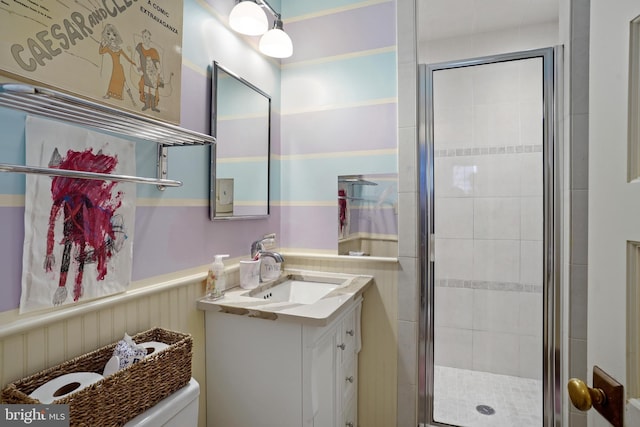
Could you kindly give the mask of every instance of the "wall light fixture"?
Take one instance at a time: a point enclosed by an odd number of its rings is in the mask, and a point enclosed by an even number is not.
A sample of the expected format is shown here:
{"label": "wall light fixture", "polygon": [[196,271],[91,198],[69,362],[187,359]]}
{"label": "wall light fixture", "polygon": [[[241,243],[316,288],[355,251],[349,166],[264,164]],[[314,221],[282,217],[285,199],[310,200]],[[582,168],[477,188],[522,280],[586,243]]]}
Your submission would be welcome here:
{"label": "wall light fixture", "polygon": [[245,1],[240,0],[233,8],[229,16],[229,24],[233,30],[239,33],[252,36],[263,35],[267,30],[269,25],[267,17],[264,11],[256,2],[251,0]]}
{"label": "wall light fixture", "polygon": [[[237,0],[237,3],[232,10],[229,16],[229,23],[232,29],[239,33],[252,36],[262,35],[259,44],[259,50],[264,54],[271,57],[280,58],[286,58],[291,56],[293,52],[293,47],[291,39],[283,30],[283,25],[280,14],[275,11],[265,0]],[[267,31],[268,27],[268,21],[264,9],[268,10],[274,17],[274,23],[272,28]]]}

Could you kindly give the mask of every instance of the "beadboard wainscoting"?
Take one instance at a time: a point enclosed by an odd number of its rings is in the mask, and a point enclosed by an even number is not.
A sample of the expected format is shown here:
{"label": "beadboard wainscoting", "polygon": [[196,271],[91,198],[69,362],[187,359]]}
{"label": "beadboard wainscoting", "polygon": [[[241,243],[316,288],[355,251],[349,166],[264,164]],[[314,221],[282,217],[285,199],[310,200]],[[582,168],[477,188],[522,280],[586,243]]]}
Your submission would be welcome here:
{"label": "beadboard wainscoting", "polygon": [[131,335],[154,327],[158,327],[192,334],[193,340],[192,376],[200,383],[199,416],[199,426],[205,427],[206,420],[205,357],[204,313],[196,309],[196,300],[204,295],[204,268],[200,268],[196,271],[183,272],[159,279],[149,279],[132,285],[132,289],[124,293],[78,305],[33,315],[18,315],[17,310],[0,313],[0,383],[2,388],[14,381],[119,340],[127,333]]}
{"label": "beadboard wainscoting", "polygon": [[[156,326],[191,334],[193,338],[193,376],[200,385],[199,427],[204,427],[206,422],[205,341],[204,313],[196,308],[196,301],[203,296],[206,266],[133,283],[131,291],[74,306],[34,314],[18,315],[17,309],[0,313],[0,387],[9,383],[121,339],[125,331],[131,335]],[[397,290],[398,262],[395,258],[343,257],[328,255],[285,253],[285,268],[372,275],[375,284],[365,292],[362,313],[362,350],[359,355],[359,388],[358,417],[360,425],[370,427],[387,427],[396,423],[397,357]],[[237,283],[237,265],[231,261],[227,270],[229,283]]]}

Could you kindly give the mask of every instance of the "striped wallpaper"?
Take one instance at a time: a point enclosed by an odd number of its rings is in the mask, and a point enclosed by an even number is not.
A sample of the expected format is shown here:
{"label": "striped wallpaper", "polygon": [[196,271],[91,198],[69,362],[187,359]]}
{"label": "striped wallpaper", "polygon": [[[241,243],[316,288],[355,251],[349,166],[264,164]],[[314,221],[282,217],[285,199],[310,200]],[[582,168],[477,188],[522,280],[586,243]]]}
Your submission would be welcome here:
{"label": "striped wallpaper", "polygon": [[[208,134],[210,119],[210,65],[214,59],[271,95],[273,108],[271,187],[272,206],[270,219],[229,223],[208,221],[209,147],[177,147],[169,149],[169,178],[183,180],[185,186],[158,191],[154,186],[137,185],[138,204],[132,280],[139,280],[209,263],[213,253],[229,253],[234,257],[246,256],[251,241],[268,232],[277,232],[280,247],[337,253],[337,176],[345,174],[397,172],[397,135],[395,25],[395,1],[334,2],[294,1],[273,2],[275,8],[281,7],[286,29],[294,41],[294,55],[280,65],[256,52],[254,38],[239,37],[228,28],[226,21],[234,2],[229,0],[184,0],[181,124],[187,128]],[[0,311],[16,308],[19,299],[24,218],[24,175],[2,173],[0,177],[0,213],[7,237],[0,241],[0,268],[11,281],[0,290]],[[24,164],[24,114],[0,107],[0,126],[3,130],[3,143],[0,147],[0,162]],[[155,144],[145,141],[136,143],[137,173],[142,176],[155,176]]]}
{"label": "striped wallpaper", "polygon": [[[160,191],[153,185],[138,185],[134,244],[132,282],[200,266],[205,267],[215,253],[228,253],[235,257],[247,255],[252,241],[268,232],[280,232],[280,213],[277,203],[268,219],[257,221],[211,222],[208,217],[209,189],[209,147],[169,147],[169,178],[183,181],[184,186]],[[277,63],[259,54],[250,40],[239,37],[227,27],[227,16],[234,2],[218,0],[184,0],[183,55],[181,98],[181,126],[203,133],[210,131],[210,67],[214,59],[271,94],[274,106],[273,138],[279,141],[280,69]],[[22,259],[24,232],[24,210],[25,176],[20,174],[1,173],[0,178],[0,228],[3,232],[0,242],[0,271],[4,273],[5,283],[0,289],[0,312],[17,308],[21,289]],[[0,163],[25,164],[24,120],[27,114],[0,107],[0,127],[3,131],[3,139],[0,145]],[[156,176],[156,143],[140,140],[136,145],[136,173],[141,176]]]}
{"label": "striped wallpaper", "polygon": [[[134,284],[163,282],[154,278],[194,269],[203,271],[215,253],[229,253],[233,259],[248,255],[250,243],[265,233],[276,232],[282,250],[333,254],[337,253],[337,176],[348,174],[397,173],[397,78],[395,1],[312,0],[268,0],[271,5],[282,12],[285,28],[294,41],[294,55],[281,63],[257,53],[257,38],[238,36],[229,29],[226,20],[235,0],[184,0],[181,126],[207,134],[210,128],[210,67],[214,59],[272,96],[271,216],[262,220],[211,222],[208,218],[209,147],[177,147],[169,149],[169,178],[182,180],[185,186],[159,191],[153,186],[138,185],[132,280]],[[48,355],[16,367],[2,365],[2,383],[93,348],[119,336],[124,329],[137,329],[156,324],[193,331],[201,344],[204,335],[199,317],[190,301],[201,294],[200,282],[183,283],[179,289],[102,310],[89,308],[80,318],[9,336],[0,343],[0,350],[42,348]],[[364,425],[385,427],[395,421],[396,371],[396,265],[380,265],[372,259],[362,265],[363,271],[385,270],[376,287],[369,291],[363,312],[364,332],[371,346],[361,352],[361,419]],[[25,180],[23,175],[2,173],[0,179],[0,265],[4,280],[0,290],[0,319],[15,319],[21,290]],[[0,107],[0,128],[3,132],[0,163],[25,164],[24,114]],[[156,145],[146,141],[136,143],[136,169],[140,176],[155,176]],[[292,258],[290,264],[328,270],[342,263],[333,258],[307,264]],[[153,310],[168,304],[171,314],[167,320]],[[204,366],[199,352],[196,362],[201,387]],[[144,312],[134,317],[135,307],[149,307],[147,317]],[[50,339],[62,336],[70,343],[58,345]],[[82,340],[69,340],[82,327]],[[99,338],[91,335],[90,330],[98,325]],[[177,292],[179,297],[175,308],[172,302]],[[72,308],[51,311],[53,315]],[[45,344],[31,343],[43,339]]]}
{"label": "striped wallpaper", "polygon": [[289,248],[337,251],[337,176],[350,174],[397,173],[397,113],[395,1],[338,1],[318,2],[305,0],[283,2],[284,27],[294,41],[294,55],[282,63],[282,129],[279,165],[282,180],[278,196],[282,210],[282,246]]}

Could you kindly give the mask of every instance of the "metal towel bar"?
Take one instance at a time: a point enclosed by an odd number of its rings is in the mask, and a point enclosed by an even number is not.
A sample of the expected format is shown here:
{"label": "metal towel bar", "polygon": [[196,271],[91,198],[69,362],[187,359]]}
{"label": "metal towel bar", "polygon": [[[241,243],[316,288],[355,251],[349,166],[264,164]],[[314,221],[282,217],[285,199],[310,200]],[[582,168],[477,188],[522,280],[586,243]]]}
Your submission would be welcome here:
{"label": "metal towel bar", "polygon": [[0,106],[12,108],[31,113],[113,133],[158,143],[157,178],[104,174],[42,167],[0,164],[0,172],[11,172],[71,177],[85,179],[95,179],[131,182],[145,184],[155,184],[160,188],[181,186],[183,182],[167,179],[167,165],[168,161],[167,146],[208,145],[215,143],[214,137],[189,130],[151,118],[124,111],[54,90],[17,83],[0,83]]}
{"label": "metal towel bar", "polygon": [[4,164],[0,163],[0,172],[12,172],[53,176],[87,179],[130,182],[134,183],[162,185],[168,187],[178,187],[182,185],[180,181],[132,176],[128,175],[121,175],[100,173],[72,170],[59,169],[43,167],[27,166]]}

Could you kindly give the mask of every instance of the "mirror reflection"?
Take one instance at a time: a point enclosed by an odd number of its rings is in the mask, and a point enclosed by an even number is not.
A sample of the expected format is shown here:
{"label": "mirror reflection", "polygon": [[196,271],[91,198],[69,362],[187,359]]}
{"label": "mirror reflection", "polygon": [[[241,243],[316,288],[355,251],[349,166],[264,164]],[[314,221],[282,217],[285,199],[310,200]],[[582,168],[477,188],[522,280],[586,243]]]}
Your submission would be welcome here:
{"label": "mirror reflection", "polygon": [[211,131],[216,140],[216,144],[212,145],[211,174],[210,215],[211,219],[253,219],[267,216],[269,212],[269,171],[271,98],[263,91],[214,61],[212,71],[212,118]]}
{"label": "mirror reflection", "polygon": [[397,174],[346,175],[338,177],[338,255],[363,256],[398,257],[398,225],[397,216],[398,197]]}

